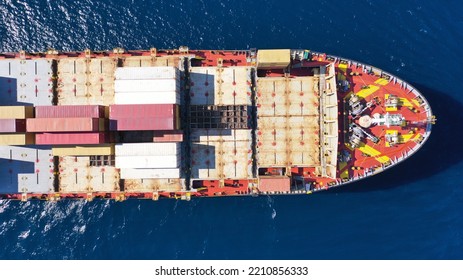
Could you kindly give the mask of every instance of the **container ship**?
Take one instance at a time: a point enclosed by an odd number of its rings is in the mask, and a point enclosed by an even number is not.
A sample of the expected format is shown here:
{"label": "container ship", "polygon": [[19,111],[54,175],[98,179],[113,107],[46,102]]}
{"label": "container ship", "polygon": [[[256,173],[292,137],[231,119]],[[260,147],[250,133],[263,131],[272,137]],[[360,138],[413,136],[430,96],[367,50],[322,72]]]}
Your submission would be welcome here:
{"label": "container ship", "polygon": [[42,53],[0,53],[0,198],[26,201],[31,199],[52,200],[71,198],[92,200],[98,198],[120,201],[131,198],[148,199],[172,198],[189,200],[193,197],[210,197],[246,195],[307,194],[351,183],[391,168],[416,152],[428,140],[435,118],[425,97],[411,85],[395,76],[380,69],[348,59],[302,49],[197,50],[182,47],[172,50],[153,49],[132,51],[118,48],[108,51],[63,52],[52,50]]}

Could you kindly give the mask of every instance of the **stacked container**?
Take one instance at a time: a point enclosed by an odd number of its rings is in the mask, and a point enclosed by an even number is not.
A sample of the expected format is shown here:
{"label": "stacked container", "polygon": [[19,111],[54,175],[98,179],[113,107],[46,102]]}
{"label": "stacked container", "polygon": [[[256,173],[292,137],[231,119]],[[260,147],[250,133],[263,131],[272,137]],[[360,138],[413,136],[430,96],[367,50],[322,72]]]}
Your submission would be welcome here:
{"label": "stacked container", "polygon": [[126,143],[122,144],[116,144],[115,149],[115,167],[121,169],[121,179],[129,179],[180,178],[180,169],[179,169],[181,153],[180,143]]}
{"label": "stacked container", "polygon": [[34,118],[32,119],[27,119],[27,131],[30,132],[91,132],[100,131],[100,120],[97,118],[39,118]]}
{"label": "stacked container", "polygon": [[115,104],[180,104],[180,85],[179,87],[180,74],[178,68],[174,67],[124,67],[120,68],[117,68],[115,74]]}
{"label": "stacked container", "polygon": [[61,105],[59,106],[39,106],[35,107],[35,117],[38,118],[105,118],[105,113],[104,106],[94,105]]}
{"label": "stacked container", "polygon": [[170,131],[155,131],[153,135],[153,142],[182,142],[183,140],[183,131],[179,130],[174,130]]}
{"label": "stacked container", "polygon": [[105,143],[105,133],[95,133],[44,133],[36,134],[36,144],[46,145],[63,144],[100,144]]}
{"label": "stacked container", "polygon": [[53,156],[90,156],[94,155],[105,156],[109,156],[114,155],[114,144],[100,144],[102,145],[87,146],[89,145],[83,146],[77,146],[53,147],[52,150]]}
{"label": "stacked container", "polygon": [[110,131],[132,131],[155,130],[176,130],[179,126],[179,109],[177,105],[173,104],[147,104],[125,105],[110,105],[109,113],[110,123]]}
{"label": "stacked container", "polygon": [[26,130],[26,120],[24,119],[0,119],[0,133],[6,133],[25,132]]}
{"label": "stacked container", "polygon": [[136,131],[149,131],[153,132],[152,143],[135,143],[117,144],[115,148],[115,162],[116,168],[120,168],[121,179],[157,179],[180,178],[180,143],[183,139],[183,132],[178,130],[180,126],[179,119],[180,89],[180,73],[177,67],[122,67],[115,70],[115,105],[111,105],[109,110],[110,130],[128,133],[136,133]]}
{"label": "stacked container", "polygon": [[43,145],[58,145],[81,144],[100,144],[105,142],[105,134],[100,132],[105,130],[105,111],[103,106],[95,105],[65,105],[61,106],[37,106],[35,109],[36,118],[27,119],[27,132],[36,132],[36,144]]}
{"label": "stacked container", "polygon": [[33,107],[27,106],[0,106],[0,145],[23,145],[34,144],[33,134],[26,134],[26,118],[32,118],[34,114]]}
{"label": "stacked container", "polygon": [[180,74],[178,68],[174,67],[122,67],[116,69],[115,76],[115,105],[110,107],[110,130],[117,131],[164,130],[173,130],[178,128],[178,104],[180,104]]}

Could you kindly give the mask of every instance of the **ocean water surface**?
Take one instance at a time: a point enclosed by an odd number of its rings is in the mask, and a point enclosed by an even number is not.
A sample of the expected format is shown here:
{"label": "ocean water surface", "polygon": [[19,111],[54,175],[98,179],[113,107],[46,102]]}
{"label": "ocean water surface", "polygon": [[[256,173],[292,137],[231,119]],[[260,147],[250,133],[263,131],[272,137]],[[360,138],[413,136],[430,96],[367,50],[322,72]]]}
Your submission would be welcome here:
{"label": "ocean water surface", "polygon": [[116,46],[132,49],[155,47],[170,48],[186,45],[193,49],[306,48],[350,58],[373,65],[395,74],[416,86],[429,100],[438,120],[430,139],[420,151],[401,165],[364,181],[337,189],[312,195],[200,199],[190,201],[162,200],[157,202],[132,200],[121,203],[109,201],[62,201],[58,203],[31,201],[24,203],[13,201],[0,201],[0,259],[463,259],[463,253],[463,78],[463,1],[365,1],[280,1],[188,0],[184,1],[114,0],[103,1],[89,0],[5,0],[0,3],[0,51],[43,51],[51,47],[62,50],[111,49]]}

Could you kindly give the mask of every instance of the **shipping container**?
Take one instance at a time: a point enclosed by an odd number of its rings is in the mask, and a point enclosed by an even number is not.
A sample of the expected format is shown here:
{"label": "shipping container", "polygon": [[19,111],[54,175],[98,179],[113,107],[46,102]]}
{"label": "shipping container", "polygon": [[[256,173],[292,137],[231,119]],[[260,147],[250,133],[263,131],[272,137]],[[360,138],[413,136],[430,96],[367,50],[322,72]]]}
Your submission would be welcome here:
{"label": "shipping container", "polygon": [[26,133],[19,133],[15,134],[0,134],[0,145],[32,145],[35,143],[35,139],[34,134]]}
{"label": "shipping container", "polygon": [[175,122],[175,127],[177,128],[174,128],[179,130],[182,129],[181,124],[180,111],[179,107],[176,107],[175,110],[174,114]]}
{"label": "shipping container", "polygon": [[180,155],[173,155],[169,156],[115,156],[115,167],[118,168],[178,168],[180,163]]}
{"label": "shipping container", "polygon": [[105,133],[40,133],[36,135],[36,145],[60,145],[81,144],[98,144],[105,143]]}
{"label": "shipping container", "polygon": [[149,168],[140,169],[126,168],[122,168],[120,171],[120,178],[123,179],[166,179],[173,178],[177,179],[180,178],[180,168],[162,168],[157,169]]}
{"label": "shipping container", "polygon": [[162,117],[164,118],[156,117],[149,118],[126,118],[114,120],[114,119],[110,120],[109,127],[110,131],[130,131],[141,130],[139,131],[148,130],[173,130],[178,129],[176,118],[172,117]]}
{"label": "shipping container", "polygon": [[183,131],[179,130],[173,130],[169,131],[155,131],[153,135],[153,142],[182,142],[183,140]]}
{"label": "shipping container", "polygon": [[115,93],[115,104],[180,104],[180,93],[172,91],[170,92],[119,92]]}
{"label": "shipping container", "polygon": [[52,152],[53,156],[80,156],[103,155],[114,155],[114,145],[112,144],[102,144],[104,145],[92,146],[84,146],[62,147],[56,147],[52,148]]}
{"label": "shipping container", "polygon": [[268,49],[264,50],[258,50],[257,55],[257,68],[264,69],[281,69],[285,68],[289,65],[291,60],[290,49]]}
{"label": "shipping container", "polygon": [[161,156],[176,155],[180,153],[181,148],[180,143],[126,143],[122,144],[115,144],[115,156],[140,156],[144,155],[149,156]]}
{"label": "shipping container", "polygon": [[137,104],[133,105],[110,105],[109,110],[109,119],[130,118],[134,118],[163,117],[170,117],[175,116],[178,109],[178,106],[174,104]]}
{"label": "shipping container", "polygon": [[25,132],[26,130],[26,120],[24,119],[0,119],[0,131],[1,133],[18,132]]}
{"label": "shipping container", "polygon": [[178,68],[174,67],[164,66],[160,66],[156,67],[120,67],[116,68],[115,75],[115,80],[143,80],[164,79],[179,79],[179,72]]}
{"label": "shipping container", "polygon": [[33,118],[34,116],[34,107],[30,106],[0,106],[0,119],[18,119]]}
{"label": "shipping container", "polygon": [[208,129],[201,128],[197,129],[192,129],[191,131],[190,138],[192,142],[218,142],[239,141],[248,141],[252,139],[252,130],[248,129]]}
{"label": "shipping container", "polygon": [[58,106],[35,106],[35,117],[38,118],[105,118],[105,110],[104,106],[94,105],[62,105]]}
{"label": "shipping container", "polygon": [[176,91],[180,91],[180,83],[174,79],[164,79],[160,80],[116,80],[114,85],[116,94],[118,92],[157,92]]}
{"label": "shipping container", "polygon": [[95,131],[99,131],[101,127],[99,118],[37,118],[33,119],[27,119],[27,132],[74,132]]}
{"label": "shipping container", "polygon": [[277,177],[275,176],[271,176],[273,177],[260,177],[259,180],[259,190],[262,192],[289,192],[290,190],[290,178],[285,176],[281,176]]}

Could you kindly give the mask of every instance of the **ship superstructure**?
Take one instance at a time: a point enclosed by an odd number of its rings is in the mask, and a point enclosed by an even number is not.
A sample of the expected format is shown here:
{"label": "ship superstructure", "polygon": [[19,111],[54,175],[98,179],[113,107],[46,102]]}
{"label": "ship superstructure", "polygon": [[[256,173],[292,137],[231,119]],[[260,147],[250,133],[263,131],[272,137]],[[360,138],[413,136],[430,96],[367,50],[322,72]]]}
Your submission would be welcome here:
{"label": "ship superstructure", "polygon": [[391,74],[374,67],[343,58],[305,50],[192,50],[182,47],[175,50],[151,50],[129,51],[119,48],[109,51],[60,52],[53,50],[43,53],[5,53],[0,56],[0,176],[4,179],[0,188],[2,198],[18,199],[105,198],[120,200],[131,198],[145,198],[157,200],[161,197],[188,199],[194,196],[211,196],[309,193],[343,185],[373,175],[393,166],[417,151],[429,137],[434,117],[427,101],[414,87]]}

